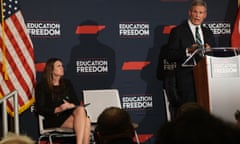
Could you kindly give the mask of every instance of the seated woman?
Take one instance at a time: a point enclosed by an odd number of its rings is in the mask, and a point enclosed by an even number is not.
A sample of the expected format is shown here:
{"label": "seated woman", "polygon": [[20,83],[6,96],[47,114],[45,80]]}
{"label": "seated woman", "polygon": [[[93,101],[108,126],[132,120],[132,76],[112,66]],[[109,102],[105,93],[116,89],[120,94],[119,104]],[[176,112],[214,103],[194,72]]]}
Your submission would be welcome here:
{"label": "seated woman", "polygon": [[73,128],[76,134],[76,144],[88,144],[90,137],[90,129],[91,125],[88,117],[83,106],[80,106],[80,103],[75,93],[72,83],[68,80],[63,78],[64,74],[64,70],[63,65],[61,59],[55,58],[50,58],[47,62],[43,73],[41,81],[37,85],[35,90],[36,104],[36,112],[45,117],[44,125],[49,128],[56,127]]}

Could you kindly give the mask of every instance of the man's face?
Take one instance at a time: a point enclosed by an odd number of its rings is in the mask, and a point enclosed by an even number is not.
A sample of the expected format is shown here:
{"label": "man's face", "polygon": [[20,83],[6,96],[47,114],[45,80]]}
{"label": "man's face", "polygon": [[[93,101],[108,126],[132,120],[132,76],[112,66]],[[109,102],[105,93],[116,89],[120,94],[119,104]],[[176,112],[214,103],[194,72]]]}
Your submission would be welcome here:
{"label": "man's face", "polygon": [[189,11],[189,16],[190,20],[194,25],[198,25],[202,24],[205,19],[207,15],[206,7],[202,6],[193,6]]}

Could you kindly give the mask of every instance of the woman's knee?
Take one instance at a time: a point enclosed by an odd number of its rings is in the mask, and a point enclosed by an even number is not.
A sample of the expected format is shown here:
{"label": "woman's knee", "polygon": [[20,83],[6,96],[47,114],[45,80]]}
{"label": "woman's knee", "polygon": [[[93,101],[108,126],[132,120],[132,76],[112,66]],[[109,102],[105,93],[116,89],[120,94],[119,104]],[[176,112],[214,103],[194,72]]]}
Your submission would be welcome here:
{"label": "woman's knee", "polygon": [[85,114],[85,112],[84,107],[80,106],[78,107],[74,110],[74,114],[75,116],[80,115],[84,116]]}

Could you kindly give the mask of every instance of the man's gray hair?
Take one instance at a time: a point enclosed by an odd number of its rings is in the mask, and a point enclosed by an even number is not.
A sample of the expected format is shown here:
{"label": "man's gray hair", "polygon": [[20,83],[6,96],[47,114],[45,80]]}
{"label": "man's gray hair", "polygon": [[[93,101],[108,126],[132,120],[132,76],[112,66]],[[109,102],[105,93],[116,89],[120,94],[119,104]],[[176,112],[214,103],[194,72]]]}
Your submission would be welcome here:
{"label": "man's gray hair", "polygon": [[207,3],[203,0],[193,0],[191,4],[191,7],[196,6],[203,6],[207,8]]}

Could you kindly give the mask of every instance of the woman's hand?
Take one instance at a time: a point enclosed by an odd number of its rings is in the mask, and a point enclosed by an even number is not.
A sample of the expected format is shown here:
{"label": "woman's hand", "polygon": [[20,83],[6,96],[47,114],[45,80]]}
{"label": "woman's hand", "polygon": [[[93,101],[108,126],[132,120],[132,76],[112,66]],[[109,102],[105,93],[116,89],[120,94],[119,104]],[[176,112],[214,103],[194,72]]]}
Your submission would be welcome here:
{"label": "woman's hand", "polygon": [[63,100],[64,103],[62,104],[58,107],[56,107],[54,113],[58,113],[68,109],[70,109],[76,106],[72,103],[67,102],[69,101]]}
{"label": "woman's hand", "polygon": [[60,106],[63,110],[70,109],[76,106],[72,103],[67,102],[69,101],[63,100],[64,103],[61,105]]}

